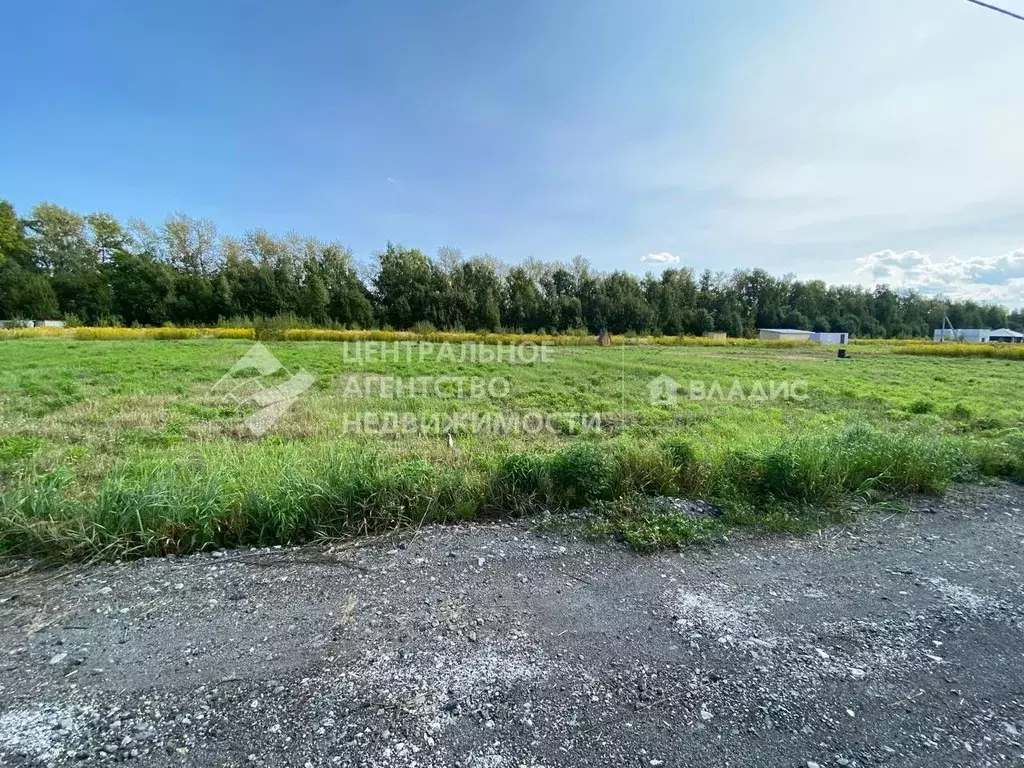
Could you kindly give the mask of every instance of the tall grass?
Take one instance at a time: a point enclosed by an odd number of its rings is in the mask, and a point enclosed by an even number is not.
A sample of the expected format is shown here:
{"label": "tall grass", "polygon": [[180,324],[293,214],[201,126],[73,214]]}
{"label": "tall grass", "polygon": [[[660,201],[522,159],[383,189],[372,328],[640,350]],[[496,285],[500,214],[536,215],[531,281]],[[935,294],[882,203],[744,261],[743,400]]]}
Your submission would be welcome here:
{"label": "tall grass", "polygon": [[[357,341],[459,343],[506,344],[532,343],[565,346],[594,346],[597,337],[583,330],[556,334],[544,333],[442,331],[425,328],[409,331],[374,329],[367,330],[313,327],[286,327],[273,318],[265,321],[258,318],[249,327],[118,327],[114,326],[54,328],[49,327],[0,329],[0,340],[55,338],[85,341],[146,340],[181,340],[211,338],[301,342],[305,341],[332,342]],[[766,349],[817,349],[818,345],[808,341],[763,341],[745,338],[718,339],[689,336],[618,334],[611,336],[613,346],[646,346],[732,347],[737,348],[762,347]]]}
{"label": "tall grass", "polygon": [[965,358],[988,358],[1024,361],[1024,344],[992,343],[958,343],[948,342],[915,342],[897,345],[894,349],[897,353],[910,355]]}
{"label": "tall grass", "polygon": [[1007,478],[1019,483],[1024,483],[1024,430],[1012,430],[993,440],[971,446],[971,457],[977,471],[984,476]]}
{"label": "tall grass", "polygon": [[[707,499],[728,508],[752,510],[735,521],[757,524],[769,520],[760,510],[835,505],[852,496],[875,500],[909,493],[940,494],[952,481],[983,473],[1022,480],[1024,438],[1008,438],[1004,450],[982,449],[963,441],[910,432],[895,433],[857,427],[749,448],[732,448],[711,456],[681,435],[658,442],[623,437],[601,442],[581,439],[565,448],[542,453],[514,452],[439,466],[422,459],[406,459],[380,449],[335,445],[313,453],[288,444],[215,444],[196,456],[144,463],[113,473],[92,494],[78,487],[66,470],[30,476],[0,496],[0,549],[61,559],[157,555],[223,547],[298,543],[322,538],[381,532],[416,524],[470,518],[480,514],[517,514],[540,509],[565,510],[633,496],[675,494]],[[654,526],[632,527],[638,541],[707,533],[662,520]]]}
{"label": "tall grass", "polygon": [[[36,338],[55,338],[87,341],[132,340],[178,340],[211,338],[277,341],[312,341],[327,342],[364,341],[507,344],[531,343],[564,346],[593,346],[597,338],[583,329],[561,333],[524,333],[511,331],[479,332],[437,330],[427,324],[410,331],[398,331],[386,329],[349,329],[331,326],[323,327],[293,316],[267,318],[234,318],[231,325],[219,324],[214,327],[77,327],[59,328],[43,327],[0,329],[0,341]],[[862,339],[851,342],[853,350],[867,354],[903,354],[921,356],[986,358],[1024,361],[1024,344],[933,342],[922,340]],[[733,338],[719,339],[693,336],[641,335],[630,333],[613,335],[612,344],[616,346],[663,346],[783,349],[812,351],[821,349],[820,345],[809,341],[763,341],[752,338]]]}
{"label": "tall grass", "polygon": [[181,340],[211,338],[224,339],[255,339],[253,328],[208,328],[186,327],[130,328],[105,326],[103,327],[85,327],[63,328],[44,327],[15,329],[0,329],[0,341],[21,339],[54,338],[84,341],[155,340]]}
{"label": "tall grass", "polygon": [[188,552],[211,547],[258,546],[380,531],[421,522],[438,522],[476,512],[482,499],[469,474],[440,468],[422,460],[388,461],[376,451],[332,448],[315,457],[285,445],[249,450],[231,445],[205,450],[200,457],[171,462],[146,462],[108,476],[94,495],[79,497],[64,479],[51,474],[35,476],[0,497],[0,537],[6,550],[62,558],[154,555]]}
{"label": "tall grass", "polygon": [[732,474],[722,479],[732,483],[741,482],[747,495],[785,500],[805,504],[838,502],[851,495],[867,498],[888,497],[906,494],[939,494],[945,491],[960,469],[964,456],[954,442],[923,433],[889,433],[858,425],[833,434],[803,436],[759,452],[738,452],[730,456]]}

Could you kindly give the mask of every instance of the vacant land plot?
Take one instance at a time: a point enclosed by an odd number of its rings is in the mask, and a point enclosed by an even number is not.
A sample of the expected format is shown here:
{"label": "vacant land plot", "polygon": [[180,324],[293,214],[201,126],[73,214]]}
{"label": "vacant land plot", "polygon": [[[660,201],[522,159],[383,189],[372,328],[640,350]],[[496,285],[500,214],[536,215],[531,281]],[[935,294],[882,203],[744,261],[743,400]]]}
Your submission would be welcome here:
{"label": "vacant land plot", "polygon": [[[271,389],[308,373],[308,386],[274,412],[265,432],[245,422],[262,407],[223,376],[252,349],[250,340],[80,341],[55,338],[0,341],[0,540],[7,551],[66,556],[157,554],[213,547],[293,542],[478,514],[589,507],[598,530],[614,530],[640,546],[716,536],[727,523],[792,528],[818,523],[852,495],[872,502],[911,492],[939,493],[951,482],[986,475],[1023,478],[1024,429],[1020,395],[1024,369],[1016,360],[895,355],[880,346],[850,347],[851,360],[820,347],[563,346],[503,357],[492,347],[421,348],[414,344],[358,347],[328,342],[268,342],[266,348],[282,367],[265,375],[259,385]],[[657,512],[640,499],[661,494],[711,499],[726,512],[723,518],[695,519]]]}

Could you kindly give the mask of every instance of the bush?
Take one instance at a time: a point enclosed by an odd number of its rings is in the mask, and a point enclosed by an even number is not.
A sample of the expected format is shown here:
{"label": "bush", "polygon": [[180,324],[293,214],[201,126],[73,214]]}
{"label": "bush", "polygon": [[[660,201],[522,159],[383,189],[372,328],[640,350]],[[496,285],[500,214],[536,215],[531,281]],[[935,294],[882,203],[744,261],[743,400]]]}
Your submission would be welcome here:
{"label": "bush", "polygon": [[566,450],[553,455],[550,470],[556,504],[568,508],[582,505],[595,500],[611,498],[621,484],[616,472],[616,464],[607,447],[588,442],[577,442]]}
{"label": "bush", "polygon": [[974,412],[970,407],[962,403],[956,403],[950,411],[949,416],[954,420],[967,422],[974,418]]}
{"label": "bush", "polygon": [[917,414],[927,414],[933,412],[935,408],[934,404],[932,401],[925,399],[917,399],[911,403],[908,409],[910,413]]}

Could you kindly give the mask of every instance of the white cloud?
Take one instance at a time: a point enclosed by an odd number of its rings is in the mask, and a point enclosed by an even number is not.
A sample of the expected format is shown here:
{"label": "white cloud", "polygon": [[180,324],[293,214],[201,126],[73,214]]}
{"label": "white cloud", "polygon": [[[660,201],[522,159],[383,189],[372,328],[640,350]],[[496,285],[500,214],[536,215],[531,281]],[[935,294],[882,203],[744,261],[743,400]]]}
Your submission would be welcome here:
{"label": "white cloud", "polygon": [[[1024,143],[1019,136],[1024,120],[1024,99],[1008,97],[1019,92],[1024,63],[1021,23],[959,0],[832,0],[798,4],[789,16],[780,12],[771,25],[728,61],[713,58],[707,72],[714,98],[705,105],[694,133],[683,133],[669,120],[664,131],[609,152],[591,189],[611,188],[630,191],[634,214],[629,222],[648,239],[653,235],[689,253],[714,254],[722,268],[748,266],[770,253],[802,276],[828,274],[833,279],[850,279],[855,256],[891,243],[913,243],[929,251],[983,256],[1020,238],[1018,214],[1024,206]],[[1024,9],[1024,0],[1004,0],[1013,9]]]}
{"label": "white cloud", "polygon": [[[855,258],[887,247],[969,258],[1007,252],[1021,242],[1020,213],[1024,208],[1024,99],[1019,98],[1024,61],[1023,24],[961,0],[831,0],[777,4],[756,26],[721,24],[693,70],[686,57],[650,55],[664,65],[664,77],[637,78],[625,64],[593,82],[601,100],[582,94],[556,116],[527,124],[538,177],[546,180],[532,202],[538,214],[530,224],[533,240],[591,241],[585,251],[617,266],[621,252],[643,254],[653,242],[674,253],[685,253],[696,268],[728,269],[758,265],[771,271],[840,282],[855,280]],[[710,3],[727,19],[736,15],[739,2]],[[1024,11],[1024,0],[1001,0],[1009,8]],[[640,257],[642,264],[667,263]]]}
{"label": "white cloud", "polygon": [[942,294],[957,298],[970,298],[986,301],[994,301],[1013,307],[1024,306],[1024,246],[1011,252],[995,256],[961,258],[953,256],[942,260],[933,259],[930,255],[913,250],[900,253],[887,249],[857,259],[857,274],[865,276],[870,282],[910,288],[929,294]]}
{"label": "white cloud", "polygon": [[650,253],[641,258],[641,262],[646,263],[666,264],[677,263],[679,262],[679,257],[667,252],[663,252],[659,253]]}
{"label": "white cloud", "polygon": [[735,175],[729,184],[740,198],[767,215],[749,221],[763,230],[758,234],[786,242],[806,242],[832,238],[849,239],[851,222],[872,235],[949,225],[951,216],[966,223],[976,223],[1001,207],[1024,203],[1024,148],[1017,129],[1024,121],[1024,102],[1006,98],[1024,64],[1019,25],[966,3],[936,3],[932,0],[871,0],[864,2],[818,4],[779,41],[786,48],[766,47],[755,70],[754,92],[736,104],[727,138]]}

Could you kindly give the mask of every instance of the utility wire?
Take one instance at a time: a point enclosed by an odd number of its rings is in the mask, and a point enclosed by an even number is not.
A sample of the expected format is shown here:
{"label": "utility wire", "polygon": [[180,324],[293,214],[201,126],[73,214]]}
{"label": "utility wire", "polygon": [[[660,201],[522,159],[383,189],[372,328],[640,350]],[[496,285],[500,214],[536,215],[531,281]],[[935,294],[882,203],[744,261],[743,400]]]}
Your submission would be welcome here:
{"label": "utility wire", "polygon": [[967,0],[974,4],[1003,14],[1018,20],[1024,21],[1024,16],[1018,14],[1002,8],[983,2],[980,0]]}

